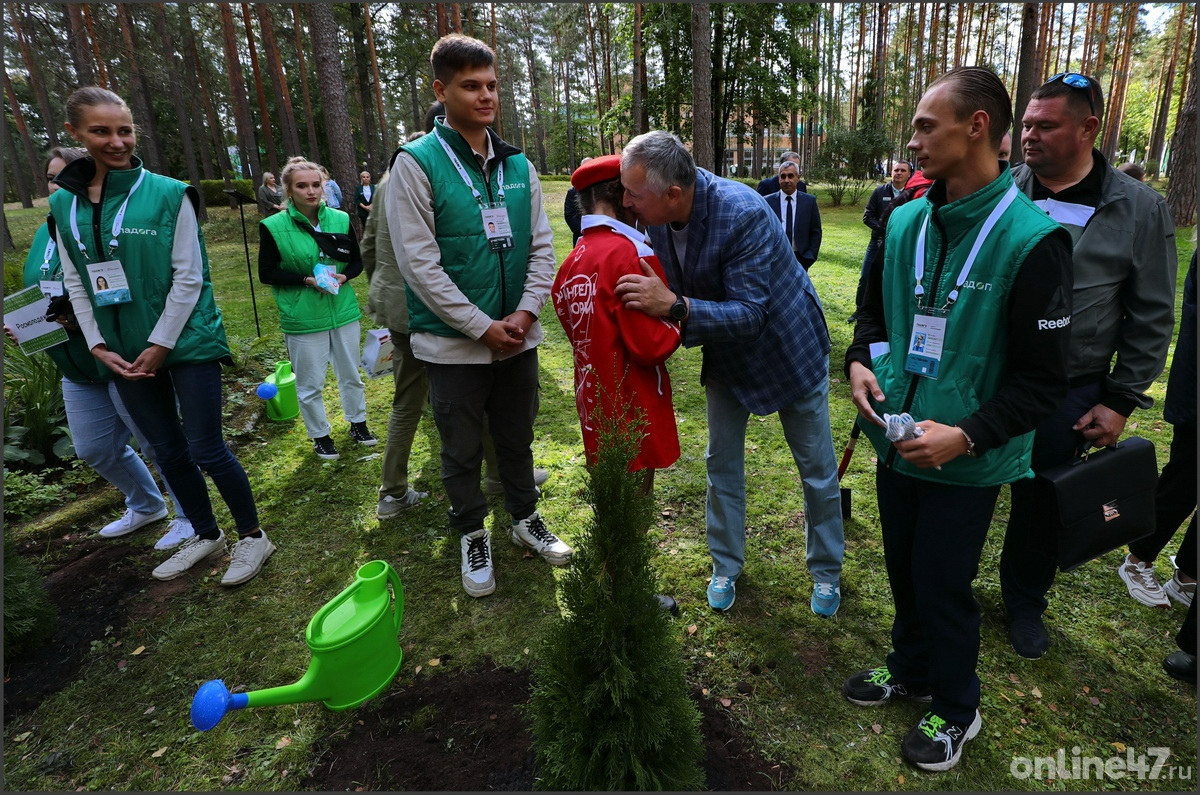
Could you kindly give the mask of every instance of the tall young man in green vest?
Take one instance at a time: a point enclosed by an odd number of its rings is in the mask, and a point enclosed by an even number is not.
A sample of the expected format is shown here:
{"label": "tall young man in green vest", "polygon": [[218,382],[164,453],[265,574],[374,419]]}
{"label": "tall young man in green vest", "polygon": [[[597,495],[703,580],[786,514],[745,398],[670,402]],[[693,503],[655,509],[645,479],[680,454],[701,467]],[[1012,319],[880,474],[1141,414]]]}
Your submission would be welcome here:
{"label": "tall young man in green vest", "polygon": [[414,355],[426,364],[434,416],[442,442],[441,460],[443,484],[450,502],[449,523],[461,533],[461,572],[464,589],[475,598],[495,591],[490,536],[485,525],[488,509],[480,484],[484,417],[490,427],[505,493],[505,505],[513,519],[511,538],[515,544],[531,548],[555,566],[568,564],[573,550],[549,531],[538,513],[531,444],[538,405],[538,345],[544,336],[537,317],[549,297],[556,261],[536,171],[521,153],[490,129],[499,105],[494,52],[479,40],[456,34],[440,38],[431,53],[435,95],[445,108],[432,133],[403,146],[392,163],[392,187],[384,197],[388,215],[403,232],[396,257],[407,286],[410,339]]}
{"label": "tall young man in green vest", "polygon": [[[999,78],[987,68],[966,67],[953,70],[932,83],[917,107],[909,145],[918,166],[934,183],[926,196],[896,208],[886,228],[882,259],[876,262],[845,362],[860,423],[878,452],[877,489],[887,569],[895,607],[891,652],[883,665],[851,676],[842,689],[852,703],[871,707],[898,698],[930,703],[927,713],[902,741],[902,754],[922,770],[945,771],[957,764],[964,743],[980,731],[980,683],[976,673],[980,616],[971,588],[1001,484],[1031,476],[1032,431],[1067,391],[1066,360],[1072,284],[1069,235],[1015,188],[1007,163],[998,158],[1001,138],[1012,122],[1011,99]],[[881,415],[911,414],[921,435],[890,442]]]}

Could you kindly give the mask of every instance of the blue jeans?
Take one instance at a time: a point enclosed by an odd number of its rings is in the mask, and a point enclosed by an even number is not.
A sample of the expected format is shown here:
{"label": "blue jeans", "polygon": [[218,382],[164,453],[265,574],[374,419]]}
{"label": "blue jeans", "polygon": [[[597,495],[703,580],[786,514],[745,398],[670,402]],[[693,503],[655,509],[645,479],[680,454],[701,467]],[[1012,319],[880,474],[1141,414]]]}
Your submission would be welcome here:
{"label": "blue jeans", "polygon": [[202,470],[211,477],[229,508],[240,536],[254,532],[259,526],[255,502],[246,473],[224,442],[221,422],[222,389],[220,363],[208,363],[178,365],[160,370],[153,378],[137,380],[118,379],[116,383],[121,397],[130,410],[133,419],[153,450],[153,456],[178,503],[191,521],[198,537],[209,539],[216,538],[219,533]]}
{"label": "blue jeans", "polygon": [[[839,583],[844,549],[844,539],[837,474],[837,460],[834,451],[828,409],[828,380],[824,379],[817,389],[778,411],[784,434],[802,480],[806,525],[806,558],[809,571],[815,582]],[[745,542],[745,437],[749,412],[724,385],[709,383],[706,387],[708,429],[706,522],[708,546],[712,557],[714,574],[737,579],[744,566]]]}
{"label": "blue jeans", "polygon": [[[145,463],[128,444],[131,432],[136,430],[116,392],[115,384],[111,382],[92,384],[74,382],[63,378],[62,388],[67,420],[76,454],[124,495],[126,508],[144,514],[154,514],[166,507],[163,497]],[[144,451],[150,452],[139,436]]]}

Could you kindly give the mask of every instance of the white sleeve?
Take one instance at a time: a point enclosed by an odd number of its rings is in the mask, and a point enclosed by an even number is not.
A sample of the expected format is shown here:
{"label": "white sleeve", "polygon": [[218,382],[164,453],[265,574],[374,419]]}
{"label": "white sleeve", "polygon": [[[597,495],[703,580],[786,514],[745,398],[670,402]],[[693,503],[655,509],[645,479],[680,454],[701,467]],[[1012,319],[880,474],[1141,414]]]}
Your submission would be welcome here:
{"label": "white sleeve", "polygon": [[203,285],[203,260],[200,247],[197,218],[191,201],[184,195],[176,223],[171,258],[172,280],[164,309],[148,339],[149,343],[173,349],[200,297]]}
{"label": "white sleeve", "polygon": [[94,317],[92,304],[60,231],[56,230],[57,246],[64,277],[64,286],[70,299],[72,308],[78,325],[89,350],[100,344],[107,344],[100,332]]}
{"label": "white sleeve", "polygon": [[531,236],[526,275],[522,296],[517,309],[531,312],[535,317],[539,316],[544,305],[549,298],[556,273],[557,265],[553,244],[553,235],[544,207],[540,182],[533,162],[527,162],[531,204],[531,217],[530,222]]}

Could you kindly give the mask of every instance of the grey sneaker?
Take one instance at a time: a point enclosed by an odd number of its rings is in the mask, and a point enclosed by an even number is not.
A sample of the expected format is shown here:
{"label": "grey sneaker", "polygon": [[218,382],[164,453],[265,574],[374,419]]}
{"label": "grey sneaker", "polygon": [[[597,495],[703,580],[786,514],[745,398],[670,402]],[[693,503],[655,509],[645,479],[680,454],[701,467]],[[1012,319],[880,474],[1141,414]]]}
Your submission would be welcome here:
{"label": "grey sneaker", "polygon": [[1178,569],[1176,569],[1171,580],[1170,580],[1162,586],[1163,591],[1172,599],[1186,607],[1190,607],[1193,601],[1197,587],[1197,582],[1185,582],[1180,579],[1180,574]]}
{"label": "grey sneaker", "polygon": [[165,505],[158,511],[151,514],[145,514],[129,509],[118,519],[110,523],[99,531],[100,536],[106,538],[120,537],[131,533],[147,525],[165,518],[168,512]]}
{"label": "grey sneaker", "polygon": [[462,583],[468,595],[476,598],[489,595],[495,591],[495,583],[490,540],[490,535],[485,527],[471,533],[463,535],[461,539],[461,567]]}
{"label": "grey sneaker", "polygon": [[189,520],[183,517],[177,517],[168,524],[167,531],[154,545],[155,550],[166,550],[173,549],[195,534],[194,529]]}
{"label": "grey sneaker", "polygon": [[377,501],[377,518],[382,520],[392,518],[400,514],[404,509],[418,505],[421,500],[428,496],[428,492],[416,491],[410,487],[404,496],[397,498],[388,494]]}
{"label": "grey sneaker", "polygon": [[572,548],[548,530],[539,513],[535,511],[526,519],[514,522],[512,526],[511,537],[514,544],[528,548],[536,552],[552,565],[561,566],[569,563],[573,552]]}
{"label": "grey sneaker", "polygon": [[[484,485],[484,491],[487,496],[502,496],[504,493],[504,488],[502,482],[497,476],[492,473],[488,473],[485,478]],[[549,473],[546,469],[538,468],[533,468],[534,478],[535,490],[540,497],[541,491],[540,487],[548,480]]]}
{"label": "grey sneaker", "polygon": [[152,576],[159,580],[170,580],[181,576],[198,563],[216,553],[226,551],[224,532],[220,532],[219,536],[215,539],[203,539],[196,535],[183,542],[178,551],[152,571]]}
{"label": "grey sneaker", "polygon": [[277,549],[267,538],[265,530],[260,537],[247,537],[239,539],[233,546],[231,556],[231,564],[221,581],[221,585],[235,585],[243,583],[251,579],[259,572],[269,556]]}
{"label": "grey sneaker", "polygon": [[1170,603],[1155,575],[1153,565],[1144,561],[1133,563],[1127,555],[1118,570],[1118,574],[1125,583],[1130,596],[1145,605],[1153,607],[1169,607]]}

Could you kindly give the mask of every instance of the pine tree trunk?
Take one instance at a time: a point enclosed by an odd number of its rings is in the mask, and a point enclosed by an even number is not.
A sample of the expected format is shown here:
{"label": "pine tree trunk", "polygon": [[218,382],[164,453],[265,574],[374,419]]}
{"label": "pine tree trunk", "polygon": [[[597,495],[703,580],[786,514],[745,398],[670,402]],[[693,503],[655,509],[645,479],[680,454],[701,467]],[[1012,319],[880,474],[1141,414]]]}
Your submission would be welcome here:
{"label": "pine tree trunk", "polygon": [[[601,89],[602,85],[597,55],[596,29],[592,17],[592,9],[595,4],[585,3],[583,8],[587,29],[587,36],[585,43],[587,50],[587,60],[590,65],[596,105],[597,120],[603,119],[605,111],[603,104]],[[597,130],[599,151],[601,155],[606,154],[605,141],[602,126],[598,123]]]}
{"label": "pine tree trunk", "polygon": [[[342,71],[343,58],[338,41],[338,28],[330,5],[319,3],[310,6],[312,27],[310,31],[325,124],[325,130],[330,152],[329,170],[353,201],[354,186],[358,183],[350,115],[346,100],[347,91]],[[357,213],[350,213],[352,222],[357,224]]]}
{"label": "pine tree trunk", "polygon": [[[3,70],[4,89],[9,101],[14,123],[25,150],[26,168],[22,169],[19,165],[19,160],[14,156],[11,161],[14,173],[17,177],[19,189],[24,181],[25,194],[21,199],[23,207],[33,207],[28,195],[30,194],[37,199],[47,195],[47,187],[41,169],[41,164],[11,82],[7,70]],[[21,179],[25,175],[29,175],[33,179]]]}
{"label": "pine tree trunk", "polygon": [[105,61],[101,56],[99,45],[96,35],[90,9],[90,4],[82,4],[82,12],[86,30],[91,43],[92,51],[92,58],[98,70],[98,85],[103,88],[108,88],[109,86]]}
{"label": "pine tree trunk", "polygon": [[258,176],[261,172],[243,72],[238,49],[231,5],[227,3],[220,3],[219,10],[221,19],[222,37],[226,67],[229,75],[231,102],[233,106],[235,123],[237,130],[238,148],[241,155],[241,172],[243,178],[253,179]]}
{"label": "pine tree trunk", "polygon": [[1176,70],[1184,26],[1187,17],[1188,5],[1181,4],[1175,20],[1175,33],[1169,58],[1164,49],[1164,66],[1165,74],[1160,80],[1160,94],[1156,109],[1153,128],[1146,156],[1146,171],[1149,179],[1156,179],[1159,174],[1167,124],[1169,119],[1170,108],[1174,93]]}
{"label": "pine tree trunk", "polygon": [[186,6],[180,6],[181,20],[183,28],[185,55],[188,60],[189,67],[197,82],[197,90],[192,96],[198,95],[198,101],[203,107],[209,135],[213,146],[216,165],[222,180],[229,184],[233,171],[232,163],[225,142],[224,130],[219,121],[212,100],[211,93],[207,87],[205,63],[201,61],[198,47],[195,37],[195,28]]}
{"label": "pine tree trunk", "polygon": [[159,139],[148,86],[142,74],[138,53],[139,44],[134,38],[134,25],[128,3],[117,3],[115,7],[128,62],[130,78],[129,100],[132,106],[135,123],[138,125],[138,148],[147,168],[154,173],[163,173],[165,165],[159,145]]}
{"label": "pine tree trunk", "polygon": [[13,31],[16,35],[19,50],[29,78],[29,84],[39,110],[51,147],[59,146],[59,124],[56,120],[43,78],[40,62],[34,55],[31,39],[32,29],[27,27],[21,18],[23,13],[29,13],[27,8],[17,4],[8,4],[8,15]]}
{"label": "pine tree trunk", "polygon": [[646,88],[641,79],[642,71],[638,66],[644,61],[643,22],[643,3],[634,3],[633,40],[632,102],[631,109],[633,134],[637,135],[646,131],[642,128],[641,121],[646,100],[645,95]]}
{"label": "pine tree trunk", "polygon": [[[169,92],[175,113],[184,163],[191,183],[198,188],[201,176],[196,157],[189,112],[183,91],[174,90]],[[167,23],[165,4],[156,2],[153,7],[155,29],[163,50],[163,61],[170,84],[174,86],[183,86],[182,73],[177,64],[178,56]],[[198,215],[201,221],[207,220],[206,208],[201,193],[201,201]]]}
{"label": "pine tree trunk", "polygon": [[299,3],[292,3],[294,37],[300,75],[303,103],[306,125],[308,148],[306,155],[310,160],[318,161],[321,159],[308,79],[308,72],[305,60],[302,32],[304,28],[301,20]]}
{"label": "pine tree trunk", "polygon": [[279,175],[279,162],[274,137],[273,126],[267,103],[266,95],[259,65],[249,4],[241,2],[242,19],[245,30],[253,77],[260,114],[259,125],[263,133],[268,164],[267,170]]}
{"label": "pine tree trunk", "polygon": [[[355,84],[359,108],[361,113],[361,130],[363,142],[363,149],[368,171],[377,171],[380,157],[369,78],[369,67],[366,49],[366,38],[365,27],[363,23],[364,6],[352,2],[349,7],[350,13],[351,46],[353,53]],[[357,178],[354,184],[358,184]]]}
{"label": "pine tree trunk", "polygon": [[458,3],[450,3],[450,24],[452,32],[458,33],[462,34],[462,22],[460,4]]}
{"label": "pine tree trunk", "polygon": [[73,67],[79,86],[87,86],[95,84],[96,80],[94,70],[89,51],[89,44],[83,17],[82,3],[68,3],[63,6],[64,27],[68,32],[68,43]]}
{"label": "pine tree trunk", "polygon": [[1105,110],[1107,122],[1104,144],[1101,150],[1107,159],[1111,160],[1115,154],[1119,141],[1127,91],[1130,65],[1136,31],[1138,4],[1125,6],[1125,29],[1120,43],[1121,51],[1119,59],[1114,65],[1114,71],[1110,86],[1109,102]]}
{"label": "pine tree trunk", "polygon": [[437,21],[438,38],[445,36],[450,32],[449,28],[446,3],[436,3]]}
{"label": "pine tree trunk", "polygon": [[1197,224],[1197,85],[1200,81],[1200,59],[1193,57],[1191,61],[1191,70],[1185,99],[1180,110],[1171,144],[1169,167],[1169,181],[1166,198],[1176,226],[1192,226]]}
{"label": "pine tree trunk", "polygon": [[1010,161],[1013,165],[1024,162],[1020,144],[1021,120],[1035,87],[1036,73],[1036,40],[1038,16],[1038,8],[1036,3],[1023,3],[1020,48],[1017,72],[1017,87],[1014,108],[1014,126],[1012,134],[1013,143]]}
{"label": "pine tree trunk", "polygon": [[716,172],[713,145],[712,61],[711,6],[707,3],[697,3],[691,7],[691,37],[693,57],[692,89],[693,93],[692,124],[692,136],[693,156],[698,166]]}
{"label": "pine tree trunk", "polygon": [[[3,136],[4,158],[5,164],[11,167],[12,172],[16,186],[18,199],[24,209],[31,209],[33,205],[33,196],[29,171],[22,166],[12,135],[14,130],[5,122]],[[3,77],[6,92],[12,99],[11,84],[6,70]],[[28,138],[21,136],[26,145],[26,156],[32,155],[32,145]],[[14,114],[14,124],[19,136],[20,126],[23,122],[23,116],[20,124],[16,124],[16,114]],[[35,168],[40,172],[40,162]],[[16,108],[15,102],[12,107]]]}
{"label": "pine tree trunk", "polygon": [[285,159],[289,157],[299,155],[302,151],[289,89],[277,46],[270,3],[255,3],[255,11],[257,16],[273,92],[280,121],[280,128]]}
{"label": "pine tree trunk", "polygon": [[380,130],[379,135],[381,162],[374,164],[378,168],[385,168],[387,160],[393,150],[390,127],[386,118],[382,98],[382,88],[373,31],[373,25],[369,5],[364,12],[364,25],[367,42],[367,49],[373,81],[373,97],[376,104],[376,108]]}

